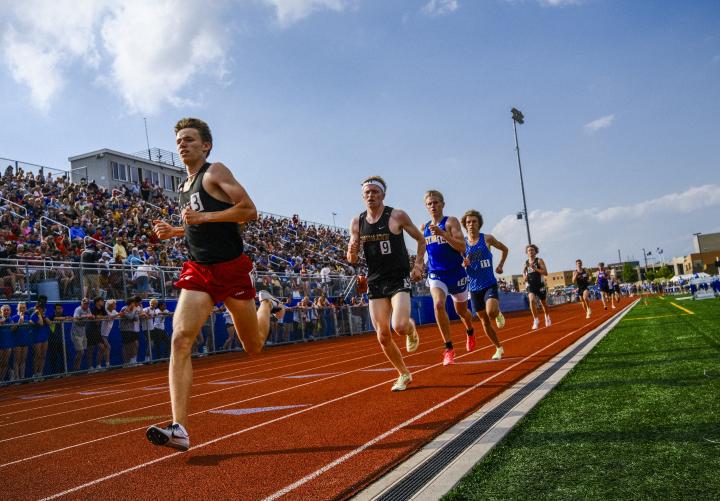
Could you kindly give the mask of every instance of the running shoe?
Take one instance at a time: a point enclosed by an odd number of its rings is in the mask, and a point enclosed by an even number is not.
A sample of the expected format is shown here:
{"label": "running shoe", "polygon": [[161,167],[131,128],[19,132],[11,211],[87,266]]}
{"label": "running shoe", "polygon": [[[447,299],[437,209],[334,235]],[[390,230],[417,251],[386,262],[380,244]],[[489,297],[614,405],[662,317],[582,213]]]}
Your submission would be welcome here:
{"label": "running shoe", "polygon": [[503,312],[498,312],[498,314],[495,319],[496,324],[499,329],[502,329],[505,325],[505,319],[502,313]]}
{"label": "running shoe", "polygon": [[586,319],[589,319],[591,316],[591,310],[588,306],[586,314]]}
{"label": "running shoe", "polygon": [[539,318],[535,317],[533,321],[532,329],[535,330],[537,330],[539,327]]}
{"label": "running shoe", "polygon": [[545,318],[545,326],[548,327],[552,324],[551,319],[549,315],[545,315],[544,320]]}
{"label": "running shoe", "polygon": [[498,347],[496,350],[495,354],[492,356],[492,360],[500,360],[502,357],[504,353],[504,349],[502,347]]}
{"label": "running shoe", "polygon": [[454,364],[454,359],[455,353],[454,349],[446,349],[444,353],[443,361],[443,365],[446,366],[452,364]]}
{"label": "running shoe", "polygon": [[466,338],[466,349],[469,353],[470,352],[474,350],[476,346],[476,340],[474,335],[467,335]]}
{"label": "running shoe", "polygon": [[283,303],[267,291],[266,290],[262,290],[258,292],[258,302],[269,301],[271,308],[271,312],[276,318],[280,319],[284,317],[285,309]]}
{"label": "running shoe", "polygon": [[612,309],[616,309],[616,306],[614,305],[612,305]]}
{"label": "running shoe", "polygon": [[189,438],[187,432],[183,426],[176,423],[163,428],[154,425],[149,427],[146,431],[146,436],[149,441],[156,445],[169,447],[185,451],[189,449]]}
{"label": "running shoe", "polygon": [[419,345],[419,336],[417,332],[415,324],[413,320],[410,320],[412,331],[406,337],[406,351],[409,353],[416,351]]}
{"label": "running shoe", "polygon": [[408,384],[412,383],[412,377],[410,373],[406,373],[399,376],[396,382],[392,385],[391,391],[395,392],[400,391],[404,391]]}

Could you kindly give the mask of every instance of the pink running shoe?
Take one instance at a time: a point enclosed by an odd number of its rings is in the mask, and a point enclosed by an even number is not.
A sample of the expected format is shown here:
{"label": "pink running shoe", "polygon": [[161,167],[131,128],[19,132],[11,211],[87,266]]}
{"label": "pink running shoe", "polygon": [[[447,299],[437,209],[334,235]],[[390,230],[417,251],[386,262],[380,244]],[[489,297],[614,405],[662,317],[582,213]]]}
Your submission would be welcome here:
{"label": "pink running shoe", "polygon": [[446,366],[452,364],[454,364],[454,359],[455,353],[454,349],[446,349],[444,353],[443,361],[443,365]]}
{"label": "pink running shoe", "polygon": [[476,345],[476,340],[474,335],[468,335],[466,340],[466,351],[471,352],[475,349]]}

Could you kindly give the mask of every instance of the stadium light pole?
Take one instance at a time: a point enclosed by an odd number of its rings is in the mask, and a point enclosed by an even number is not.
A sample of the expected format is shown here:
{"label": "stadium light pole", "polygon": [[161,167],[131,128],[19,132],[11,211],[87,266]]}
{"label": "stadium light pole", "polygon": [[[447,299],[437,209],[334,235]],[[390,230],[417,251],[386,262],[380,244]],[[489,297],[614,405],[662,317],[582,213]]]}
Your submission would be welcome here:
{"label": "stadium light pole", "polygon": [[511,109],[513,124],[516,146],[516,150],[519,169],[520,174],[521,188],[523,200],[523,209],[525,220],[527,233],[528,245],[532,244],[531,238],[527,208],[523,177],[521,163],[517,130],[517,124],[524,124],[524,114],[515,108]]}
{"label": "stadium light pole", "polygon": [[335,218],[337,214],[336,212],[332,212],[333,222],[333,226],[336,226],[336,222]]}

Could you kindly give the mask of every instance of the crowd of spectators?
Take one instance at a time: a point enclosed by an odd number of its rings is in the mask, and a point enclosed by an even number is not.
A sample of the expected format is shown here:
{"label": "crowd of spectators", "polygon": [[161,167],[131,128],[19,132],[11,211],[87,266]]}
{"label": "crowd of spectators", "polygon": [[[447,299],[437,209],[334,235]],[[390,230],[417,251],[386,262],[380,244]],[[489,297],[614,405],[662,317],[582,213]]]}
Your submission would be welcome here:
{"label": "crowd of spectators", "polygon": [[[58,279],[62,297],[92,297],[102,288],[115,298],[131,284],[133,292],[144,296],[159,291],[160,269],[180,267],[187,251],[183,239],[159,240],[152,230],[152,220],[163,219],[179,225],[179,209],[176,201],[161,188],[145,182],[110,189],[99,186],[93,180],[71,183],[66,176],[28,172],[8,166],[3,175],[0,191],[0,284],[6,296],[26,293],[29,284],[39,279],[12,262],[32,263],[42,260],[57,263],[80,263],[90,268],[97,267],[97,273],[86,273],[81,284],[72,266],[53,265],[53,278]],[[247,223],[243,230],[247,253],[254,261],[264,286],[271,288],[280,283],[282,293],[293,284],[293,277],[299,277],[304,294],[312,294],[311,284],[318,283],[327,293],[331,276],[352,274],[354,270],[345,263],[346,230],[301,221],[297,214],[290,217],[261,215],[258,220]],[[121,267],[127,275],[112,273]]]}

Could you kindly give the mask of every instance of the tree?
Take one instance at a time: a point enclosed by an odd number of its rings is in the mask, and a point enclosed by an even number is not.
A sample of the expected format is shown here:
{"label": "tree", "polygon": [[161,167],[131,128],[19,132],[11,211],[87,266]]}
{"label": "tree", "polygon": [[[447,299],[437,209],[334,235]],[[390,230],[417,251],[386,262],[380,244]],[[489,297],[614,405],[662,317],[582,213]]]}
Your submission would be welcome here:
{"label": "tree", "polygon": [[645,274],[645,278],[646,280],[651,282],[655,280],[656,276],[656,273],[654,269],[646,269]]}
{"label": "tree", "polygon": [[624,283],[633,283],[638,281],[638,277],[637,272],[630,263],[626,262],[623,265],[621,276]]}
{"label": "tree", "polygon": [[662,278],[669,279],[673,277],[674,276],[674,272],[673,271],[667,264],[663,264],[663,265],[658,271],[656,275],[657,278]]}

